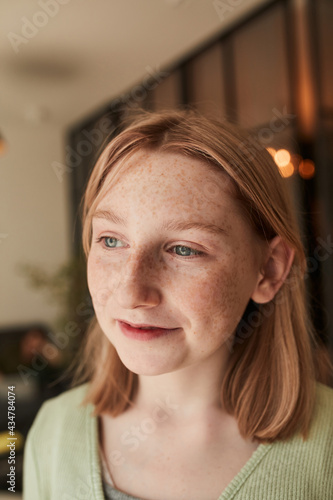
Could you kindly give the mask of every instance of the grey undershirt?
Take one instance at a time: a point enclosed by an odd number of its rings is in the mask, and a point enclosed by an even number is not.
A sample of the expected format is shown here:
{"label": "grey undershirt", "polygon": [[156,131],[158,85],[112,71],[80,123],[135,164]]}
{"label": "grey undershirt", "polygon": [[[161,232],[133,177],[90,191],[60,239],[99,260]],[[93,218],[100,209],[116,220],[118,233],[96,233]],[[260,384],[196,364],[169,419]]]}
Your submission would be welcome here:
{"label": "grey undershirt", "polygon": [[136,497],[134,497],[118,490],[104,481],[103,482],[103,487],[105,498],[105,500],[141,500]]}

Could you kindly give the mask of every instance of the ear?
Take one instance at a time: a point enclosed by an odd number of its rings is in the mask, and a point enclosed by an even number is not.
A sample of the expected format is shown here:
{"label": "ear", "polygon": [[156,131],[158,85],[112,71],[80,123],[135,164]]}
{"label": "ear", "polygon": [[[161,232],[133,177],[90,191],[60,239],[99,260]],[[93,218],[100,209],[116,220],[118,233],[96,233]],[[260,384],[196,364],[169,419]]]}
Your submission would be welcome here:
{"label": "ear", "polygon": [[294,258],[295,250],[288,245],[280,236],[276,236],[269,242],[268,253],[266,253],[265,260],[260,272],[256,287],[251,297],[254,302],[259,303],[266,303],[273,299],[287,277],[291,268]]}

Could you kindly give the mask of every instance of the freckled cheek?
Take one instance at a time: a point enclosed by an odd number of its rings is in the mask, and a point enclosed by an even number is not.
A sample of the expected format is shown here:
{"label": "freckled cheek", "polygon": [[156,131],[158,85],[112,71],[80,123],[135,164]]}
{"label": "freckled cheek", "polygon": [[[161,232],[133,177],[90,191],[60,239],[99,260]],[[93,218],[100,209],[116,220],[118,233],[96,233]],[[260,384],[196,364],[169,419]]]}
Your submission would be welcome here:
{"label": "freckled cheek", "polygon": [[207,275],[202,279],[197,276],[189,281],[186,287],[180,287],[179,302],[187,309],[198,312],[202,311],[209,314],[209,311],[215,311],[219,310],[222,312],[227,309],[230,304],[234,289],[232,276],[224,273],[224,276],[213,274]]}
{"label": "freckled cheek", "polygon": [[237,288],[237,272],[225,272],[204,277],[206,279],[194,279],[190,281],[187,287],[181,289],[181,293],[177,295],[179,307],[183,309],[184,313],[189,315],[193,324],[199,327],[205,325],[210,329],[215,330],[224,330],[230,333],[233,331],[238,322],[241,309],[240,304],[239,291]]}
{"label": "freckled cheek", "polygon": [[118,274],[115,266],[105,262],[100,257],[89,256],[88,261],[87,269],[88,287],[94,303],[94,307],[104,305],[114,289],[115,284]]}

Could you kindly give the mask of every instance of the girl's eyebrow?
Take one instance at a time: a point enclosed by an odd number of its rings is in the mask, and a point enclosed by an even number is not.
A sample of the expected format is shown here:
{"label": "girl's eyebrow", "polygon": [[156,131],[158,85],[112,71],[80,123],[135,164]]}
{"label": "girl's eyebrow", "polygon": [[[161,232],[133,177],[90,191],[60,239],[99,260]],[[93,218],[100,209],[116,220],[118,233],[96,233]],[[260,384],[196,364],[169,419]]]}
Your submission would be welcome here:
{"label": "girl's eyebrow", "polygon": [[[162,223],[162,229],[165,230],[183,231],[187,230],[194,229],[204,230],[212,234],[217,235],[224,235],[228,234],[226,229],[220,227],[214,224],[198,222],[194,221],[178,221],[173,220]],[[119,224],[123,226],[127,226],[127,220],[117,215],[111,210],[96,210],[92,218],[100,218],[105,219],[116,224]]]}
{"label": "girl's eyebrow", "polygon": [[223,235],[228,234],[226,230],[214,224],[210,224],[206,223],[191,221],[185,222],[187,221],[176,221],[172,220],[163,224],[162,228],[166,230],[182,231],[183,230],[195,229],[204,230],[211,233],[217,235]]}
{"label": "girl's eyebrow", "polygon": [[93,218],[100,218],[105,219],[111,222],[125,226],[126,226],[127,222],[126,219],[116,215],[115,213],[110,210],[96,210],[92,217]]}

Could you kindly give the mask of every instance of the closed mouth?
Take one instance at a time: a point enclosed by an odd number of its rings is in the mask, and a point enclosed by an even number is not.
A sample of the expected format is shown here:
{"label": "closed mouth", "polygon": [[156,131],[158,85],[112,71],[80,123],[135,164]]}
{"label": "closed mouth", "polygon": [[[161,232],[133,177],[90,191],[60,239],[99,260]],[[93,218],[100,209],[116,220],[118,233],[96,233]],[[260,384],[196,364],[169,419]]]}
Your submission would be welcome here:
{"label": "closed mouth", "polygon": [[133,328],[145,330],[163,329],[166,330],[173,330],[177,328],[171,328],[158,326],[145,324],[133,324],[122,320],[118,320],[118,321],[127,325]]}

